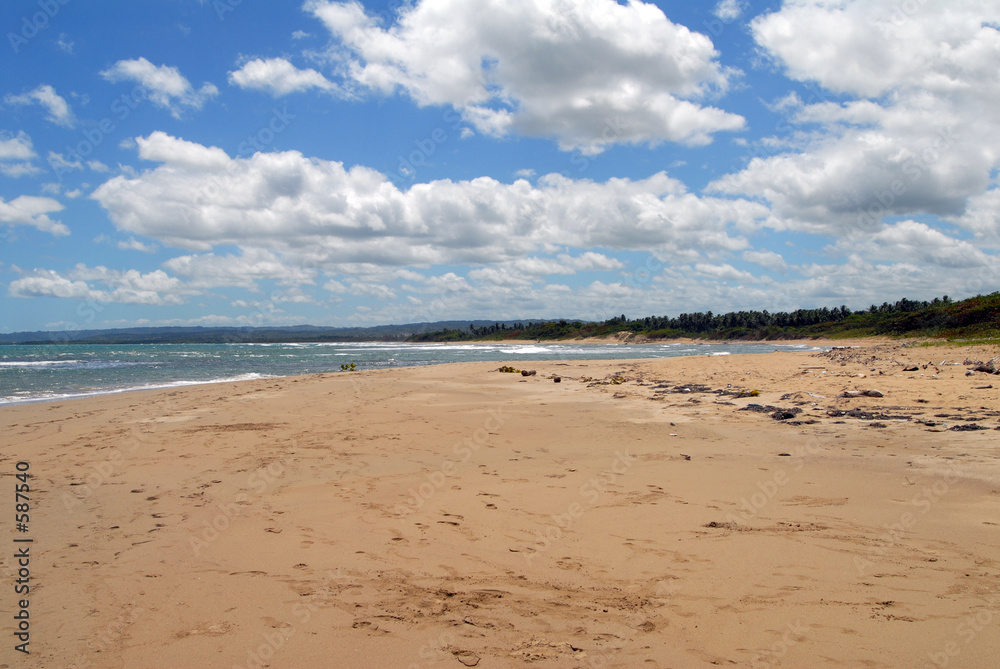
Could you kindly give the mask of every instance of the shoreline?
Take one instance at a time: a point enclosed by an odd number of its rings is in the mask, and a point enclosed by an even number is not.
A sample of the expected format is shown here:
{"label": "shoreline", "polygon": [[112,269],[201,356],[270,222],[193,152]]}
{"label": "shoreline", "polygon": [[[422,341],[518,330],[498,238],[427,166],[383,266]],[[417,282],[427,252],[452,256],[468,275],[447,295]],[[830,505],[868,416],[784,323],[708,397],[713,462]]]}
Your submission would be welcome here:
{"label": "shoreline", "polygon": [[[965,619],[1000,615],[1000,456],[995,447],[1000,421],[1000,376],[974,373],[919,350],[889,345],[832,351],[643,359],[534,361],[535,377],[500,373],[491,361],[264,379],[7,407],[0,422],[13,447],[0,454],[0,471],[10,477],[16,461],[30,462],[32,491],[31,536],[40,552],[32,564],[31,610],[32,666],[327,667],[331,657],[351,667],[562,667],[815,665],[815,657],[850,666],[923,666],[952,649],[949,666],[987,666],[1000,650],[1000,638],[991,634],[961,635],[955,627]],[[882,397],[840,397],[845,391],[878,388]],[[981,357],[995,349],[960,349],[948,357]]]}
{"label": "shoreline", "polygon": [[[97,396],[157,389],[169,389],[258,378],[283,378],[307,375],[314,373],[337,373],[333,368],[326,371],[283,374],[272,368],[262,367],[255,371],[236,373],[220,371],[221,376],[203,379],[182,378],[153,380],[149,379],[136,379],[133,384],[73,389],[67,388],[57,395],[49,395],[39,391],[35,394],[14,399],[14,394],[0,399],[0,408],[40,402],[58,402]],[[384,348],[412,347],[416,350],[424,349],[429,345],[433,348],[442,350],[452,347],[474,347],[493,348],[501,350],[518,348],[567,346],[574,347],[592,347],[594,351],[607,351],[624,345],[616,342],[543,342],[519,341],[515,342],[404,343],[388,345]],[[731,344],[706,342],[689,342],[677,341],[657,345],[664,346],[713,346],[717,347],[762,346],[766,344],[748,342]],[[390,368],[447,364],[453,361],[396,361]],[[804,344],[776,342],[775,346],[814,348]],[[535,360],[518,359],[513,361],[497,357],[496,362],[508,362],[527,363]],[[140,348],[147,345],[128,345],[132,348]],[[361,370],[368,369],[363,361]],[[29,364],[38,365],[44,363],[34,362]]]}

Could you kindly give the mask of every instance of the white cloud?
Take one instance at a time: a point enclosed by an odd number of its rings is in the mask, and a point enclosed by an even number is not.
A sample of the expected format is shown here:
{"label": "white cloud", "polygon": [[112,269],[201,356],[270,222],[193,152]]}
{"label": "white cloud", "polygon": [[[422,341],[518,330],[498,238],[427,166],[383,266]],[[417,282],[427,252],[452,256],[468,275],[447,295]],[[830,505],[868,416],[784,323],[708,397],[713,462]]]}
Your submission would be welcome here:
{"label": "white cloud", "polygon": [[122,250],[136,250],[145,253],[153,253],[159,248],[156,244],[150,245],[146,244],[132,237],[127,240],[125,241],[120,241],[117,243],[117,247]]}
{"label": "white cloud", "polygon": [[528,3],[488,0],[472,3],[456,0],[423,0],[400,14],[396,24],[385,29],[356,2],[308,1],[305,8],[322,21],[340,45],[329,55],[349,84],[388,95],[401,88],[419,105],[449,105],[460,111],[463,120],[484,134],[501,135],[513,132],[556,139],[562,149],[595,154],[616,143],[657,143],[668,141],[697,145],[710,143],[713,133],[742,129],[744,118],[698,102],[713,92],[726,90],[733,73],[720,66],[711,39],[670,21],[657,6],[635,0],[624,6],[612,0],[550,0]]}
{"label": "white cloud", "polygon": [[68,39],[67,33],[61,33],[56,43],[59,48],[65,52],[72,55],[74,47],[74,42]]}
{"label": "white cloud", "polygon": [[725,281],[748,282],[756,282],[755,278],[751,273],[744,271],[738,269],[729,264],[716,265],[704,263],[696,263],[695,270],[698,274],[712,279]]}
{"label": "white cloud", "polygon": [[155,131],[145,138],[137,137],[136,142],[139,149],[139,157],[147,161],[167,163],[182,168],[192,170],[219,170],[229,165],[229,157],[222,149],[215,147],[208,147],[195,143],[174,138],[161,131]]}
{"label": "white cloud", "polygon": [[8,294],[13,297],[25,298],[48,297],[87,300],[106,302],[110,301],[108,293],[93,289],[84,281],[73,281],[60,275],[56,271],[46,270],[36,270],[32,275],[12,281],[8,287]]}
{"label": "white cloud", "polygon": [[254,289],[257,281],[270,279],[286,285],[294,285],[313,282],[317,272],[309,268],[294,266],[282,262],[280,258],[270,251],[263,249],[248,249],[238,256],[230,254],[220,256],[213,254],[190,255],[175,257],[165,262],[164,266],[175,274],[189,279],[191,283],[200,287],[239,286]]}
{"label": "white cloud", "polygon": [[43,173],[42,169],[32,163],[22,162],[2,162],[0,165],[0,174],[12,178],[17,178],[25,176],[32,176]]}
{"label": "white cloud", "polygon": [[994,112],[1000,102],[1000,83],[995,64],[1000,61],[1000,32],[981,24],[993,5],[988,2],[927,0],[912,7],[890,0],[794,0],[752,22],[755,39],[793,77],[857,99],[834,102],[821,100],[807,105],[794,95],[787,96],[772,108],[791,114],[793,134],[765,139],[763,143],[784,151],[778,155],[752,159],[743,171],[717,179],[708,189],[736,195],[752,194],[770,202],[775,213],[768,223],[775,228],[843,235],[877,230],[884,216],[960,216],[971,198],[985,191],[1000,159],[994,148],[1000,141],[1000,128]]}
{"label": "white cloud", "polygon": [[779,254],[769,251],[746,251],[742,253],[743,260],[753,263],[770,270],[784,273],[788,269],[788,265],[784,258]]}
{"label": "white cloud", "polygon": [[161,160],[166,164],[133,178],[118,175],[98,188],[92,196],[106,208],[117,228],[186,249],[208,251],[218,245],[235,244],[245,248],[270,248],[316,266],[343,263],[371,263],[384,266],[427,265],[446,262],[487,263],[526,257],[547,245],[567,245],[578,248],[657,249],[665,256],[744,249],[748,244],[740,233],[751,231],[768,211],[762,205],[738,199],[701,198],[686,191],[682,183],[661,173],[642,180],[612,179],[605,183],[574,181],[558,175],[543,176],[535,187],[523,179],[507,185],[487,177],[466,181],[437,180],[401,191],[382,174],[361,166],[345,169],[341,163],[307,158],[295,151],[259,153],[249,158],[230,159],[221,151],[156,133],[138,142],[144,158]]}
{"label": "white cloud", "polygon": [[755,39],[770,52],[795,80],[816,81],[829,90],[864,97],[877,97],[897,89],[902,85],[942,93],[955,92],[970,80],[996,83],[996,54],[1000,44],[1000,32],[983,24],[984,18],[998,15],[993,0],[925,0],[903,4],[895,0],[789,0],[777,11],[757,17],[751,24]]}
{"label": "white cloud", "polygon": [[111,291],[102,291],[106,296],[104,301],[134,304],[157,305],[178,305],[184,302],[183,295],[196,293],[178,279],[170,276],[160,269],[145,274],[137,270],[113,270],[103,266],[89,267],[83,264],[77,264],[67,277],[77,282],[97,282],[105,285]]}
{"label": "white cloud", "polygon": [[207,100],[218,95],[217,86],[206,82],[200,89],[195,90],[187,79],[181,74],[177,68],[164,65],[156,66],[143,57],[132,60],[120,60],[110,68],[100,73],[109,82],[128,81],[137,83],[144,87],[150,100],[157,106],[169,110],[173,118],[180,118],[185,109],[200,110]]}
{"label": "white cloud", "polygon": [[918,221],[906,220],[885,227],[877,232],[865,237],[863,246],[857,246],[846,240],[840,242],[838,247],[850,253],[854,253],[870,260],[887,260],[924,266],[932,265],[954,269],[971,269],[995,264],[997,259],[986,254],[969,242],[952,238],[940,231]]}
{"label": "white cloud", "polygon": [[110,172],[110,168],[101,161],[93,160],[87,162],[87,165],[91,170],[104,173]]}
{"label": "white cloud", "polygon": [[47,110],[46,120],[63,127],[70,128],[75,127],[76,119],[70,106],[65,99],[58,95],[51,85],[42,84],[33,90],[21,95],[6,95],[5,100],[6,104],[23,105],[29,105],[38,104]]}
{"label": "white cloud", "polygon": [[5,223],[11,225],[28,225],[57,236],[69,235],[69,229],[61,223],[50,219],[48,214],[64,210],[63,204],[51,198],[22,195],[8,202],[0,197],[0,223]]}
{"label": "white cloud", "polygon": [[36,156],[31,139],[26,133],[20,130],[16,136],[10,136],[9,133],[4,133],[0,139],[0,161],[13,160],[30,160]]}
{"label": "white cloud", "polygon": [[[177,279],[169,276],[161,270],[145,273],[135,270],[111,270],[104,266],[88,267],[83,264],[78,264],[64,276],[57,271],[36,269],[29,275],[11,282],[8,288],[8,295],[21,298],[50,297],[86,300],[104,303],[120,303],[158,306],[183,304],[184,296],[196,293]],[[93,283],[104,285],[104,289],[94,288]]]}
{"label": "white cloud", "polygon": [[35,175],[43,171],[32,162],[36,156],[31,139],[24,131],[19,131],[17,135],[12,135],[5,131],[0,134],[0,173],[11,178]]}
{"label": "white cloud", "polygon": [[380,300],[392,300],[396,298],[396,293],[386,285],[366,283],[354,281],[347,286],[347,292],[355,296],[366,297],[373,297]]}
{"label": "white cloud", "polygon": [[254,89],[267,92],[277,98],[291,93],[304,92],[314,88],[329,92],[335,92],[338,88],[334,83],[328,80],[318,71],[311,69],[298,69],[287,60],[280,58],[261,59],[257,58],[246,63],[240,69],[229,73],[229,84],[246,89]]}
{"label": "white cloud", "polygon": [[996,186],[970,199],[968,208],[962,215],[951,219],[954,223],[971,232],[975,235],[978,244],[988,248],[1000,249],[1000,187]]}
{"label": "white cloud", "polygon": [[65,171],[78,170],[82,170],[84,166],[82,162],[78,160],[71,160],[59,153],[49,150],[47,162],[59,176]]}
{"label": "white cloud", "polygon": [[716,17],[725,22],[731,22],[740,18],[745,10],[746,4],[744,0],[720,0],[713,12]]}

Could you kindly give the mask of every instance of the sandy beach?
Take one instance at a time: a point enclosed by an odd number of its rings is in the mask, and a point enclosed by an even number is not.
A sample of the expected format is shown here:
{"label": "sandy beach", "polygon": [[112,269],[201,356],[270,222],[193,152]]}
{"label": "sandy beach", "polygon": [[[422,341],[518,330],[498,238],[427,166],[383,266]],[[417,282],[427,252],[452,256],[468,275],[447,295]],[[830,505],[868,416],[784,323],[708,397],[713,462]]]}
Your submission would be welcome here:
{"label": "sandy beach", "polygon": [[[863,349],[645,360],[530,363],[534,376],[498,372],[496,363],[472,363],[262,380],[0,408],[3,528],[0,667],[402,667],[826,667],[994,667],[1000,643],[1000,375],[967,372],[966,358],[988,360],[997,350],[864,344]],[[30,545],[29,656],[17,651],[16,548]],[[14,492],[19,461],[30,471],[30,523],[25,533],[14,532]]]}

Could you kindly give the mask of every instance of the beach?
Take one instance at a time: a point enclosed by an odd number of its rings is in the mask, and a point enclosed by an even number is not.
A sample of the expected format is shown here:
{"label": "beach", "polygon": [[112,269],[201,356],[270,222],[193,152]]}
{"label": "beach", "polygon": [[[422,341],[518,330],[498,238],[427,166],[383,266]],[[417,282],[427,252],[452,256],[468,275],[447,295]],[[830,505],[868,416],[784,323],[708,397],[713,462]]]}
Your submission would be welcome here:
{"label": "beach", "polygon": [[[981,667],[995,664],[1000,642],[1000,375],[968,371],[966,360],[989,360],[997,349],[865,343],[829,351],[620,360],[507,361],[536,374],[505,373],[486,361],[262,379],[0,407],[4,534],[0,667],[514,667],[856,667]],[[22,533],[13,529],[15,475],[29,472],[30,522]],[[29,655],[16,651],[18,596],[30,603]],[[30,592],[12,597],[19,570],[14,547],[30,547]]]}

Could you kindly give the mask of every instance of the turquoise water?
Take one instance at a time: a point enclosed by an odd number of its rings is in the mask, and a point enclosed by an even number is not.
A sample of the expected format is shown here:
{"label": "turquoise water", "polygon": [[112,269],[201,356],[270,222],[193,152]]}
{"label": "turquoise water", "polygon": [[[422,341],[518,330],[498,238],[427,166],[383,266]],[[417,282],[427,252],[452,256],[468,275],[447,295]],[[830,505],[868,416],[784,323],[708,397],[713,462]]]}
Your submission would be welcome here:
{"label": "turquoise water", "polygon": [[49,401],[136,390],[338,371],[341,364],[355,363],[359,369],[413,366],[457,362],[484,361],[511,362],[552,359],[621,359],[753,353],[768,353],[775,350],[821,350],[807,345],[741,344],[653,344],[629,346],[586,345],[570,343],[493,345],[473,344],[411,344],[379,343],[82,345],[0,346],[0,405],[38,401]]}

